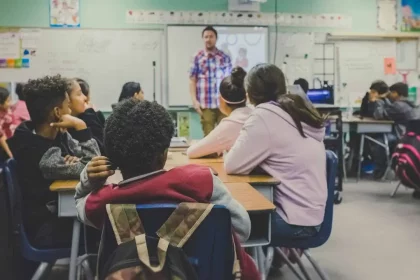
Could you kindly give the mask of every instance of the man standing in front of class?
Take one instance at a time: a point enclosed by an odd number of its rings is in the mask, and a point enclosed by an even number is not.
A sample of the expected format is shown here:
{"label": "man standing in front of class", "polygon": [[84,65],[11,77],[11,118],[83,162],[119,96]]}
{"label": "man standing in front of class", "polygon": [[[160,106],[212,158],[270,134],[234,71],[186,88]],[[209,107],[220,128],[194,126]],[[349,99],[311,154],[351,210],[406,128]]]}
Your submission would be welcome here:
{"label": "man standing in front of class", "polygon": [[205,49],[198,52],[194,57],[192,66],[190,72],[190,92],[194,109],[200,114],[203,131],[205,136],[209,134],[214,128],[225,116],[219,111],[219,86],[224,77],[229,76],[232,69],[231,58],[222,51],[216,48],[216,44],[218,35],[216,30],[211,26],[207,26],[202,32],[202,37],[205,44]]}

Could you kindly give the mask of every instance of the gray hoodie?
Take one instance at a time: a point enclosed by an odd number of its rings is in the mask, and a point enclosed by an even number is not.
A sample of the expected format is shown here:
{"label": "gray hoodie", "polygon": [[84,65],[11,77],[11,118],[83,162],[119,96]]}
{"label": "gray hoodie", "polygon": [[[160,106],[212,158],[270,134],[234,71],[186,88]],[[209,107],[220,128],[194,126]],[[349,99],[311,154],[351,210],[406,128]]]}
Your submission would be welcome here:
{"label": "gray hoodie", "polygon": [[258,166],[272,176],[281,181],[281,184],[276,187],[274,200],[278,213],[287,223],[302,226],[316,226],[321,224],[323,220],[327,195],[326,168],[326,156],[323,141],[325,133],[324,128],[318,129],[302,123],[303,130],[306,137],[302,137],[290,115],[275,104],[265,103],[257,106],[244,125],[237,140],[225,158],[225,168],[228,174],[248,174]]}
{"label": "gray hoodie", "polygon": [[384,120],[394,120],[397,124],[397,129],[400,134],[405,134],[405,128],[404,124],[410,120],[416,120],[420,119],[420,108],[411,101],[404,98],[397,101],[392,102],[388,99],[383,99],[375,101],[375,109],[373,115],[375,119]]}

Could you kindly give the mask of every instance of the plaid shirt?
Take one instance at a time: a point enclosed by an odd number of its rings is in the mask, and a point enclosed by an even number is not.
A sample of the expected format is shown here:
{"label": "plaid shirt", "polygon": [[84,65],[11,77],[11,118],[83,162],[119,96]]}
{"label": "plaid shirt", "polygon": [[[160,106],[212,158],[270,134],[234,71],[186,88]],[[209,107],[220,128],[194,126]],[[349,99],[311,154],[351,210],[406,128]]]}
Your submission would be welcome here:
{"label": "plaid shirt", "polygon": [[190,77],[194,77],[197,79],[196,88],[196,96],[202,108],[209,108],[213,109],[219,107],[219,87],[223,78],[231,74],[232,67],[231,58],[220,50],[216,49],[215,53],[208,53],[204,50],[200,51],[195,55],[192,66],[190,70]]}

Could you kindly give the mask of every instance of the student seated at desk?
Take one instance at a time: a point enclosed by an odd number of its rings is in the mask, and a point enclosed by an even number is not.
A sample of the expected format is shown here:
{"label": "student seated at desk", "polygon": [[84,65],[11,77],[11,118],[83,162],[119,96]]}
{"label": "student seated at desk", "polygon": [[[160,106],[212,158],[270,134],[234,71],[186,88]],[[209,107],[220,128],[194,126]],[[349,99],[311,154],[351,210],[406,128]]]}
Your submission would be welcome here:
{"label": "student seated at desk", "polygon": [[285,78],[283,73],[277,66],[270,64],[259,64],[250,70],[245,80],[245,85],[250,102],[256,106],[253,112],[244,125],[239,137],[230,151],[225,157],[225,169],[228,174],[248,174],[258,167],[282,182],[276,187],[274,195],[274,202],[277,207],[277,213],[272,215],[272,245],[276,247],[276,241],[282,238],[311,236],[316,235],[323,220],[327,196],[326,167],[326,155],[323,141],[325,133],[324,120],[313,106],[304,101],[300,96],[292,94],[286,94]]}
{"label": "student seated at desk", "polygon": [[[88,98],[83,93],[79,83],[78,83],[76,79],[68,80],[68,87],[67,91],[69,96],[70,104],[69,102],[69,107],[71,111],[71,115],[80,119],[84,121],[87,127],[91,130],[93,138],[97,141],[101,154],[105,153],[104,152],[103,145],[103,135],[104,125],[93,108],[89,108],[88,103],[87,104]],[[72,128],[67,131],[74,137],[74,134],[79,132]]]}
{"label": "student seated at desk", "polygon": [[0,87],[0,145],[3,150],[6,154],[8,158],[13,158],[13,155],[6,140],[12,137],[16,127],[13,114],[10,108],[11,102],[11,98],[10,93],[7,89]]}
{"label": "student seated at desk", "polygon": [[[136,82],[128,82],[123,85],[122,90],[119,97],[118,102],[120,102],[124,100],[129,99],[144,100],[144,93],[140,85],[140,83]],[[118,104],[112,104],[112,108],[114,109],[114,107]]]}
{"label": "student seated at desk", "polygon": [[[100,155],[98,145],[83,121],[70,115],[71,111],[69,107],[70,101],[67,93],[68,87],[68,81],[58,75],[29,81],[25,86],[24,91],[31,121],[23,122],[16,130],[15,135],[8,141],[17,163],[18,180],[22,190],[23,204],[23,221],[30,240],[35,247],[42,248],[54,248],[58,247],[65,248],[70,246],[72,233],[72,219],[57,218],[57,193],[51,192],[48,188],[54,180],[65,179],[77,179],[87,163],[93,157]],[[66,132],[60,132],[64,129],[75,129],[74,139]]]}
{"label": "student seated at desk", "polygon": [[17,95],[19,100],[14,104],[12,109],[13,111],[14,119],[14,123],[17,127],[21,122],[30,120],[29,112],[28,112],[25,100],[23,93],[23,89],[24,85],[22,83],[18,83],[16,86],[15,91],[16,95]]}
{"label": "student seated at desk", "polygon": [[235,67],[232,71],[231,75],[223,79],[220,86],[220,110],[224,115],[228,116],[221,121],[219,125],[204,138],[197,143],[193,145],[186,151],[189,158],[197,158],[209,155],[215,154],[219,155],[230,149],[236,140],[243,125],[248,118],[252,111],[252,109],[246,106],[246,93],[243,84],[246,73],[241,67]]}
{"label": "student seated at desk", "polygon": [[78,82],[83,94],[86,96],[88,107],[94,109],[98,117],[98,118],[102,124],[103,125],[104,125],[106,120],[104,115],[100,110],[96,110],[94,106],[91,102],[91,98],[90,87],[88,83],[84,80],[80,78],[76,78],[77,83]]}
{"label": "student seated at desk", "polygon": [[[241,241],[248,240],[250,232],[250,219],[245,209],[235,200],[231,196],[224,184],[211,171],[207,166],[189,165],[172,169],[168,171],[163,170],[167,159],[167,155],[174,129],[172,120],[168,112],[160,105],[154,102],[129,99],[116,105],[112,114],[107,121],[105,128],[105,147],[109,160],[105,157],[94,158],[80,176],[80,182],[76,189],[76,205],[79,218],[85,223],[100,228],[106,215],[106,204],[121,203],[185,202],[197,202],[224,205],[231,213],[232,224]],[[241,249],[238,254],[242,270],[242,279],[259,279],[255,266],[251,258]],[[104,186],[107,177],[115,173],[110,167],[111,163],[120,169],[124,180],[117,185],[109,184]],[[238,242],[236,248],[241,248]]]}
{"label": "student seated at desk", "polygon": [[373,96],[370,101],[375,103],[375,109],[373,115],[375,119],[382,120],[393,120],[398,124],[397,128],[400,135],[405,134],[405,127],[404,125],[407,121],[420,119],[420,110],[418,106],[408,99],[408,92],[409,90],[407,84],[399,82],[395,84],[390,87],[390,92],[386,96],[386,98],[380,99],[376,96]]}
{"label": "student seated at desk", "polygon": [[365,117],[373,117],[373,114],[375,109],[375,105],[373,99],[384,98],[385,98],[389,91],[388,85],[383,81],[382,80],[379,80],[375,81],[371,84],[369,92],[366,93],[364,98],[362,99],[362,103],[360,109],[360,116]]}

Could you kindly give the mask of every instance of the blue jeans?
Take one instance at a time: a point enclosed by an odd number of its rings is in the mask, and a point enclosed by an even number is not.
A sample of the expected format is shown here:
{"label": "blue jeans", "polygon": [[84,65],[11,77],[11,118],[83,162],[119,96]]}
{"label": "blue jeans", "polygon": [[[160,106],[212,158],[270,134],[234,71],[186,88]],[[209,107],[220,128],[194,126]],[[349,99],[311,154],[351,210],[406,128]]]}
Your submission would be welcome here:
{"label": "blue jeans", "polygon": [[284,221],[280,215],[275,211],[271,216],[271,246],[276,246],[276,240],[289,239],[293,238],[294,239],[302,239],[314,236],[319,232],[321,226],[303,226],[291,225]]}

